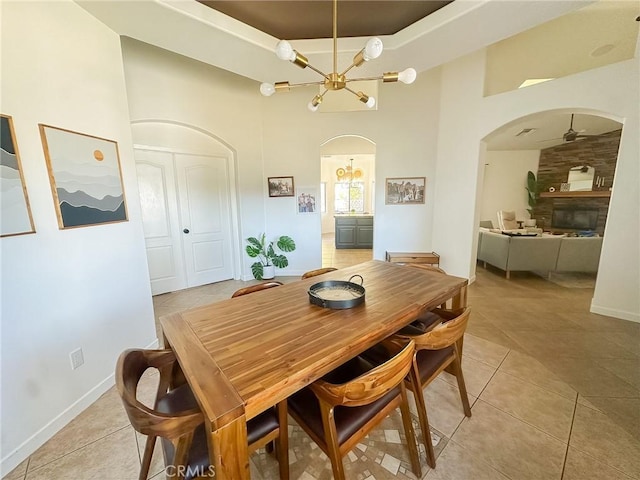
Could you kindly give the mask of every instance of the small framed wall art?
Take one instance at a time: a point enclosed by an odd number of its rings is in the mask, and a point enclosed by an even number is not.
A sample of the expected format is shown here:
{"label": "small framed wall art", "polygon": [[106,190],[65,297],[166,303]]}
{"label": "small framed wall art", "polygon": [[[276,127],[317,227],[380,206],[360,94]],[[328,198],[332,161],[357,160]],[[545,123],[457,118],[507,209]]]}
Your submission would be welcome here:
{"label": "small framed wall art", "polygon": [[318,197],[317,192],[317,188],[313,187],[300,187],[296,189],[296,197],[297,201],[296,203],[297,213],[301,214],[316,213],[318,208],[317,199]]}
{"label": "small framed wall art", "polygon": [[39,125],[59,227],[64,229],[128,221],[117,142],[111,140],[46,125]]}
{"label": "small framed wall art", "polygon": [[397,178],[387,178],[385,182],[385,204],[390,205],[398,205],[421,204],[425,204],[425,195],[426,177],[401,177]]}
{"label": "small framed wall art", "polygon": [[294,176],[285,176],[283,177],[268,177],[268,183],[269,197],[294,197]]}
{"label": "small framed wall art", "polygon": [[0,237],[11,236],[35,233],[35,230],[25,183],[23,175],[19,153],[11,116],[0,114],[0,219]]}

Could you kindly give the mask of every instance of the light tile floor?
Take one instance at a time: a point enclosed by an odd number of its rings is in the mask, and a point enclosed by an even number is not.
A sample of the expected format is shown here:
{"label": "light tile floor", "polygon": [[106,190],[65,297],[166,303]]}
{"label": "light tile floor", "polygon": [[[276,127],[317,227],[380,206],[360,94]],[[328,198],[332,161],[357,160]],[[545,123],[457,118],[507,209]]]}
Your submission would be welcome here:
{"label": "light tile floor", "polygon": [[333,233],[322,234],[322,267],[329,267],[344,268],[356,264],[365,262],[371,260],[373,257],[373,253],[372,249],[335,249],[335,238]]}
{"label": "light tile floor", "polygon": [[[472,315],[465,338],[463,364],[473,416],[465,419],[454,378],[445,373],[424,390],[438,459],[436,470],[428,469],[421,444],[422,478],[444,480],[488,479],[537,480],[640,479],[640,325],[588,313],[593,288],[583,282],[569,289],[530,273],[512,273],[512,280],[505,280],[503,272],[478,268],[476,282],[468,288]],[[132,431],[117,394],[112,388],[5,478],[33,480],[61,478],[119,480],[137,479],[144,437]],[[397,411],[343,459],[349,480],[412,479],[400,418]],[[332,478],[328,460],[296,424],[289,425],[291,479],[324,480]],[[156,316],[226,298],[245,282],[229,281],[154,297]],[[261,450],[251,457],[252,479],[277,479],[277,461]],[[140,393],[150,403],[157,375],[149,374],[143,380]],[[161,454],[157,450],[151,472],[153,478],[163,478]],[[413,422],[420,439],[421,435],[416,421]]]}

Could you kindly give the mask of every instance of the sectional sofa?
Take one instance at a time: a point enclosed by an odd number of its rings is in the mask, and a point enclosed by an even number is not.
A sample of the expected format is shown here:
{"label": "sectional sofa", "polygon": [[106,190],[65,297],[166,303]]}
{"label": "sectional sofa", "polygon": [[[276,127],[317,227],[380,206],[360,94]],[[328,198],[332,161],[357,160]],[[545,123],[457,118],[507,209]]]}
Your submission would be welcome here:
{"label": "sectional sofa", "polygon": [[511,271],[573,272],[597,272],[602,244],[602,237],[571,237],[551,235],[527,236],[512,236],[481,228],[478,245],[478,260],[496,267],[505,271],[508,279]]}

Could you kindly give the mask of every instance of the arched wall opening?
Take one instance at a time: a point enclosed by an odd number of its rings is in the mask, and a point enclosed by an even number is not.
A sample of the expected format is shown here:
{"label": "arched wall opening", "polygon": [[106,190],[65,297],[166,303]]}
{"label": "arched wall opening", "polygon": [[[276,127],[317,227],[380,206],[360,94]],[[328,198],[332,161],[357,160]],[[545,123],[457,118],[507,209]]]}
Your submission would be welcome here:
{"label": "arched wall opening", "polygon": [[[477,219],[480,226],[500,228],[497,221],[497,212],[501,210],[514,211],[520,227],[529,224],[528,233],[605,237],[606,221],[609,213],[610,197],[616,170],[623,124],[622,119],[607,112],[581,108],[564,108],[537,112],[509,121],[482,138],[483,154],[479,170]],[[477,251],[478,259],[484,261],[491,256],[479,237]],[[534,196],[530,201],[527,189],[528,171],[535,174]],[[593,262],[584,261],[584,273],[594,274],[597,270]],[[572,127],[578,138],[567,140],[566,132]],[[561,261],[555,267],[560,270],[564,267]],[[596,264],[601,253],[598,248]]]}
{"label": "arched wall opening", "polygon": [[[357,262],[372,259],[373,237],[373,229],[376,195],[375,170],[376,144],[371,139],[358,135],[345,134],[333,137],[323,142],[320,147],[321,177],[321,224],[323,259],[323,266],[347,266],[340,262]],[[343,226],[346,221],[349,225]]]}

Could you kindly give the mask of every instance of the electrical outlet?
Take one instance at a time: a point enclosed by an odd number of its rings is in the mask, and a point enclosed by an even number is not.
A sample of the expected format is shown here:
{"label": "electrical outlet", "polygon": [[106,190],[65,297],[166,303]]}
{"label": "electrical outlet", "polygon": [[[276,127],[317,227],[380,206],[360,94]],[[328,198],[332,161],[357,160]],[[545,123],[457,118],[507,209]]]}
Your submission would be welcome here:
{"label": "electrical outlet", "polygon": [[83,365],[84,361],[83,353],[81,348],[79,348],[69,353],[69,355],[71,363],[71,368],[74,370]]}

